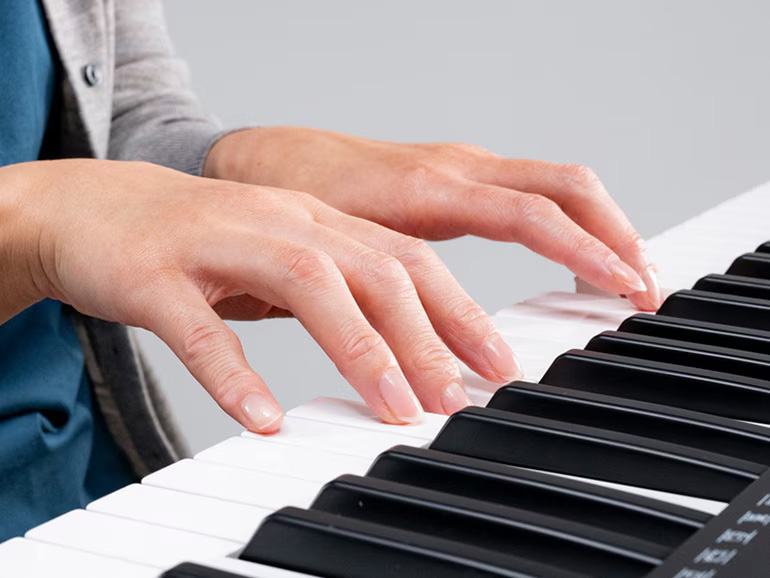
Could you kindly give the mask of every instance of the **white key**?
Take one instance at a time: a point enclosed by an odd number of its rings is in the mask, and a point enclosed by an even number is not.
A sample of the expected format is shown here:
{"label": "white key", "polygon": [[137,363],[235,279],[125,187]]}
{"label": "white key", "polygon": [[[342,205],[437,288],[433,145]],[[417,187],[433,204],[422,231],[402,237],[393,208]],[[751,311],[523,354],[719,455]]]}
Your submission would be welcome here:
{"label": "white key", "polygon": [[308,507],[322,486],[322,483],[273,475],[266,473],[247,470],[196,460],[185,459],[147,476],[142,480],[142,484],[266,508],[274,510],[286,506]]}
{"label": "white key", "polygon": [[79,550],[21,538],[16,538],[0,543],[0,574],[4,578],[131,578],[157,578],[159,573],[157,568],[93,554]]}
{"label": "white key", "polygon": [[424,440],[410,436],[398,435],[397,431],[393,433],[369,430],[317,421],[303,419],[287,416],[284,421],[280,431],[274,435],[265,436],[246,431],[241,434],[244,438],[255,439],[269,443],[293,445],[318,450],[365,458],[371,461],[379,454],[397,445],[421,446],[425,444]]}
{"label": "white key", "polygon": [[132,484],[91,503],[87,506],[88,510],[221,538],[242,543],[247,543],[259,525],[273,510],[249,505],[139,484]]}
{"label": "white key", "polygon": [[328,452],[321,450],[283,444],[272,444],[260,440],[241,437],[233,437],[197,454],[195,460],[217,463],[234,467],[324,483],[343,474],[364,475],[370,465],[370,459]]}
{"label": "white key", "polygon": [[231,572],[249,578],[298,578],[311,576],[310,574],[300,573],[255,563],[245,561],[229,557],[209,559],[203,558],[191,560],[191,562],[219,570]]}
{"label": "white key", "polygon": [[346,400],[331,398],[317,398],[288,412],[288,416],[298,418],[324,422],[418,438],[428,441],[434,439],[446,420],[446,416],[430,413],[426,413],[422,422],[414,425],[392,425],[383,423],[362,403]]}
{"label": "white key", "polygon": [[164,569],[171,567],[194,556],[227,556],[242,547],[240,543],[182,531],[84,510],[74,510],[28,531],[25,537],[29,539],[86,551],[101,555]]}

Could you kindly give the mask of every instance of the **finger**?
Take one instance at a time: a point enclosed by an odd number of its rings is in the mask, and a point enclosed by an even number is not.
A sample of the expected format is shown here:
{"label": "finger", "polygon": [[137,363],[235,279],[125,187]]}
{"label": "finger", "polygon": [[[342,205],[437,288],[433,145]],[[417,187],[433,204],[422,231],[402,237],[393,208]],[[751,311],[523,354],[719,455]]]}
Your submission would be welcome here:
{"label": "finger", "polygon": [[566,214],[587,232],[603,242],[638,273],[647,287],[647,292],[630,293],[629,297],[639,308],[655,310],[661,305],[662,298],[654,266],[650,261],[643,241],[626,216],[607,191],[603,184],[593,171],[585,166],[525,160],[491,159],[485,163],[485,168],[481,177],[487,182],[545,196],[558,204]]}
{"label": "finger", "polygon": [[[242,289],[283,309],[291,311],[335,364],[340,372],[381,419],[389,423],[414,423],[422,420],[423,411],[419,402],[404,376],[392,351],[367,320],[352,295],[344,277],[331,257],[323,251],[300,244],[289,243],[279,238],[253,238],[236,240],[230,248],[224,241],[206,255],[215,265],[217,271],[226,275],[232,283],[241,283]],[[304,224],[292,232],[297,235],[305,228]]]}
{"label": "finger", "polygon": [[284,417],[281,409],[264,382],[251,368],[246,360],[238,337],[211,308],[196,286],[182,284],[171,292],[168,299],[154,300],[148,307],[149,322],[146,327],[157,334],[172,350],[224,411],[249,430],[259,433],[271,433],[280,429]]}
{"label": "finger", "polygon": [[318,242],[325,247],[340,269],[357,302],[369,321],[385,340],[396,357],[409,383],[426,410],[435,413],[453,414],[471,403],[465,392],[459,367],[455,358],[434,329],[411,279],[401,262],[391,255],[374,249],[337,230],[321,225],[315,234]]}
{"label": "finger", "polygon": [[584,230],[567,216],[555,202],[541,195],[522,192],[495,186],[466,182],[454,185],[459,189],[455,196],[456,200],[447,207],[446,216],[459,231],[496,240],[519,242],[547,258],[566,266],[581,278],[605,291],[624,294],[647,290],[644,283],[637,273],[601,241]]}
{"label": "finger", "polygon": [[436,332],[451,350],[473,370],[486,379],[496,382],[505,383],[522,377],[523,373],[514,354],[497,331],[491,318],[470,298],[435,252],[423,241],[394,231],[366,220],[346,215],[339,215],[328,221],[329,225],[343,230],[353,238],[379,251],[392,255],[403,265],[411,279],[421,302]]}

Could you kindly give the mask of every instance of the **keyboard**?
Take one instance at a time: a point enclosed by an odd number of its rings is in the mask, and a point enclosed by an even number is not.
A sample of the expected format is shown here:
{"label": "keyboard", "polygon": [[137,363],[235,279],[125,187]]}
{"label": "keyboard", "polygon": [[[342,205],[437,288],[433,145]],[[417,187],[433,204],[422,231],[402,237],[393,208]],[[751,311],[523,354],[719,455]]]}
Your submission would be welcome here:
{"label": "keyboard", "polygon": [[501,388],[465,371],[469,394],[476,405],[448,417],[428,413],[421,425],[384,425],[361,403],[323,397],[288,412],[282,432],[265,438],[246,431],[89,504],[86,509],[71,511],[0,545],[0,577],[294,578],[304,576],[354,578],[430,577],[677,578],[758,578],[770,575],[770,247],[770,183],[739,196],[650,240],[649,247],[665,287],[674,288],[657,314],[636,313],[624,299],[586,292],[546,294],[506,308],[494,316],[498,328],[522,361],[527,378]]}

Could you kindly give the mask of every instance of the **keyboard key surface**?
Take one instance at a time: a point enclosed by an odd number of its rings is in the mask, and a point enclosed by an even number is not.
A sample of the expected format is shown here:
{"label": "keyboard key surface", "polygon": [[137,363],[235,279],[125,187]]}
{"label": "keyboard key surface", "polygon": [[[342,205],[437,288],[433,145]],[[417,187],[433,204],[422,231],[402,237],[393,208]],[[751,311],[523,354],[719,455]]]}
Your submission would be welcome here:
{"label": "keyboard key surface", "polygon": [[766,468],[758,464],[647,438],[559,421],[485,408],[466,408],[450,417],[445,427],[431,445],[432,449],[523,467],[556,472],[727,502],[758,477]]}
{"label": "keyboard key surface", "polygon": [[197,555],[224,556],[234,552],[242,545],[236,542],[173,529],[84,510],[74,510],[28,531],[25,537],[29,539],[87,551],[92,553],[164,569],[171,567]]}
{"label": "keyboard key surface", "polygon": [[0,544],[0,574],[5,578],[52,578],[156,578],[158,574],[157,568],[99,555],[77,549],[21,538],[14,538]]}

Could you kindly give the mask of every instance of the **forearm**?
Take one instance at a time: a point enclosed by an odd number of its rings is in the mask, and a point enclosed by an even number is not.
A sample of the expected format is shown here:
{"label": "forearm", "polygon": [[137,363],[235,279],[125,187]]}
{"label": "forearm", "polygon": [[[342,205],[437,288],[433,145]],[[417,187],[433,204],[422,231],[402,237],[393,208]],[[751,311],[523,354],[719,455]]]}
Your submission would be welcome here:
{"label": "forearm", "polygon": [[13,165],[0,168],[0,272],[0,325],[28,307],[44,298],[44,278],[39,259],[34,259],[39,243],[38,229],[31,211],[25,209],[24,203],[28,202],[31,185],[30,174],[34,172],[34,166],[42,163],[28,163],[24,165]]}

